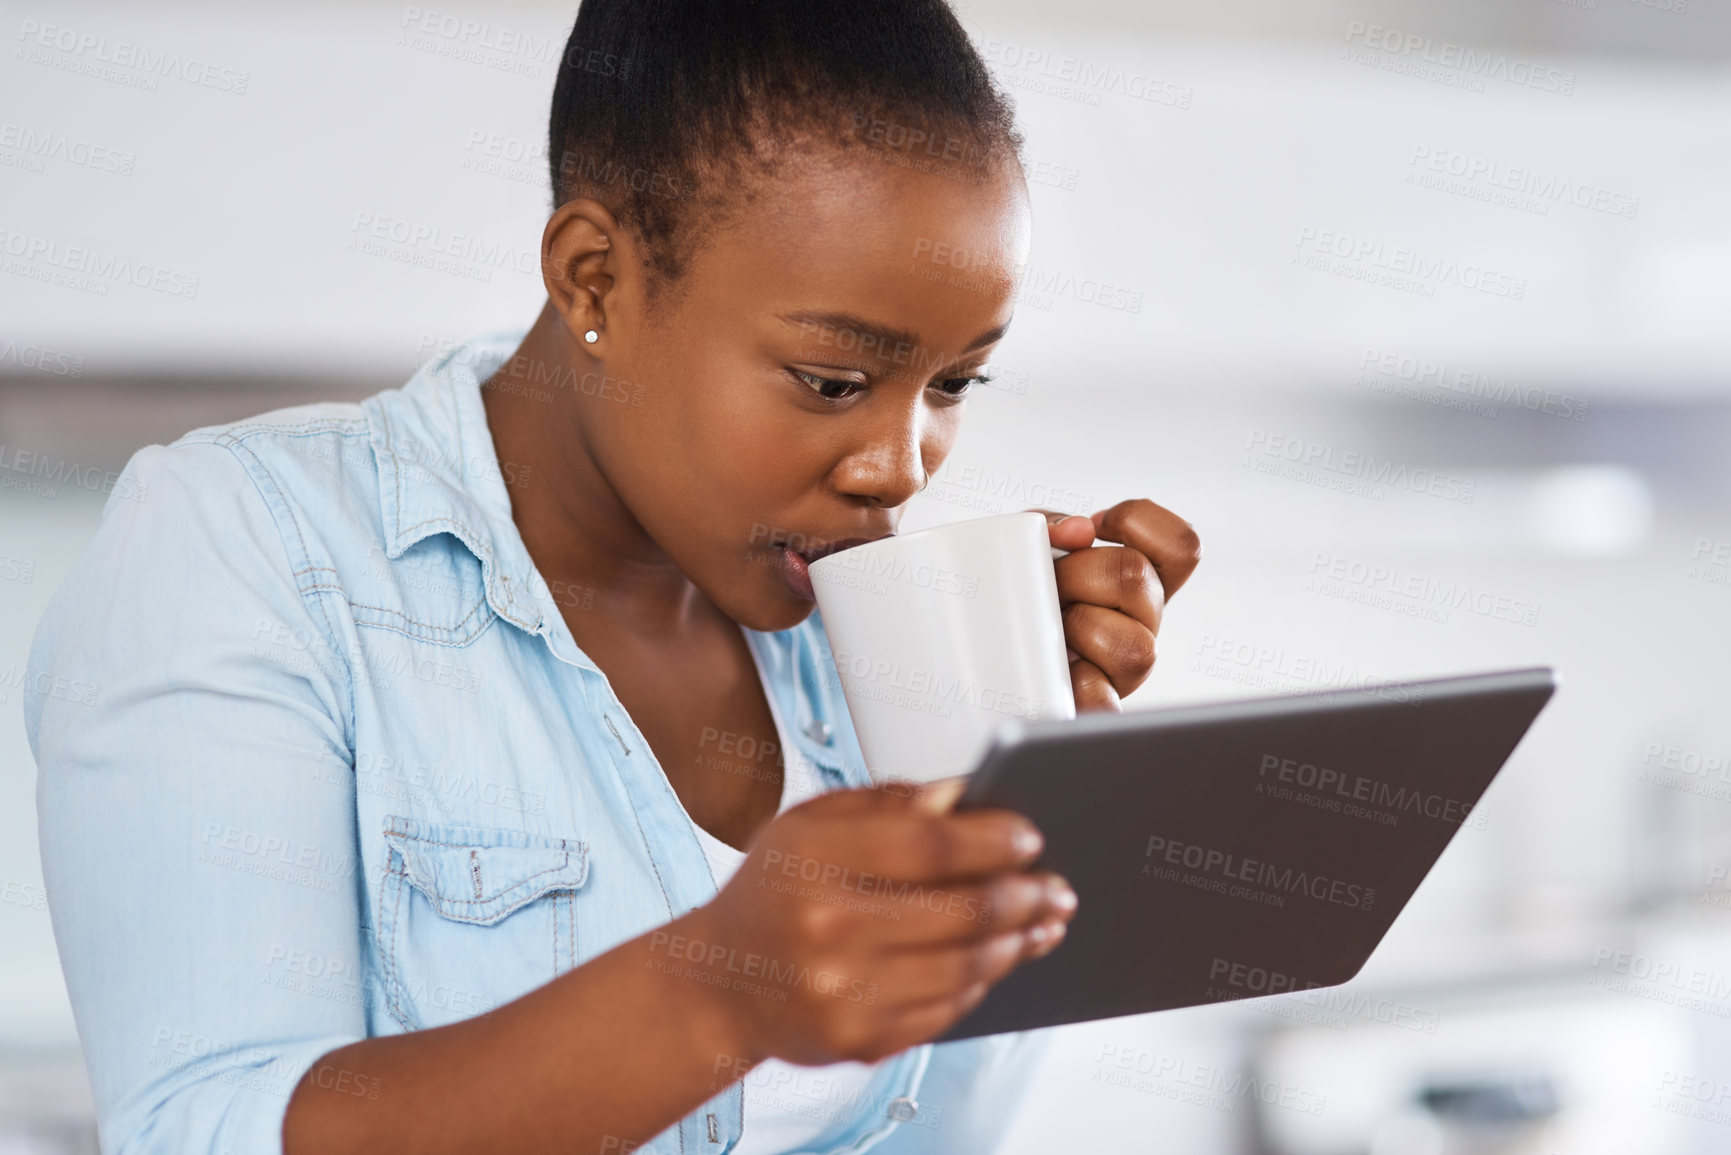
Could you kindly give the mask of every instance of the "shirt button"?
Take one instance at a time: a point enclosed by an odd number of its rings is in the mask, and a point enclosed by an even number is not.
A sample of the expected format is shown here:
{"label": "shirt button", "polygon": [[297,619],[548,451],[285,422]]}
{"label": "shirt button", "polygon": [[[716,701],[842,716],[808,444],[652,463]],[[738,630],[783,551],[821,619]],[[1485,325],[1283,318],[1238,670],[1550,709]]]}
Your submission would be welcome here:
{"label": "shirt button", "polygon": [[828,744],[831,739],[832,729],[829,723],[820,719],[814,719],[805,728],[806,735],[818,743]]}
{"label": "shirt button", "polygon": [[917,1114],[919,1105],[916,1100],[903,1096],[893,1099],[887,1106],[886,1111],[891,1118],[899,1122],[905,1122],[911,1120]]}

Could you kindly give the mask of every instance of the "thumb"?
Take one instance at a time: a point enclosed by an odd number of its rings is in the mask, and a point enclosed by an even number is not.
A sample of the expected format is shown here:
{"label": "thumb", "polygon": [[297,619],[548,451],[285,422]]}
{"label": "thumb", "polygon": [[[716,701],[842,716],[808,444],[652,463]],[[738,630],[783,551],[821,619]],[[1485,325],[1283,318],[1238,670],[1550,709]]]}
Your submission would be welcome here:
{"label": "thumb", "polygon": [[1029,510],[1043,514],[1047,520],[1050,543],[1056,549],[1074,551],[1093,545],[1096,527],[1092,519],[1086,515],[1064,513],[1041,508]]}
{"label": "thumb", "polygon": [[914,807],[934,813],[942,813],[950,811],[963,791],[968,780],[967,775],[935,780],[923,785],[914,798]]}

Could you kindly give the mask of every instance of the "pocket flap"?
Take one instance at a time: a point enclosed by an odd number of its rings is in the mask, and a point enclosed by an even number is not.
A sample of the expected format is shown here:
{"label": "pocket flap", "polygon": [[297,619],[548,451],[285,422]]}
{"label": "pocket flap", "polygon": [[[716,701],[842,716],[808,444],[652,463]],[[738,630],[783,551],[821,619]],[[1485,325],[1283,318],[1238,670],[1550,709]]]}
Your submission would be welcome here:
{"label": "pocket flap", "polygon": [[550,891],[579,889],[587,879],[587,844],[581,840],[550,837],[512,829],[427,823],[392,816],[388,819],[385,840],[401,856],[405,878],[447,919],[485,924],[495,922]]}

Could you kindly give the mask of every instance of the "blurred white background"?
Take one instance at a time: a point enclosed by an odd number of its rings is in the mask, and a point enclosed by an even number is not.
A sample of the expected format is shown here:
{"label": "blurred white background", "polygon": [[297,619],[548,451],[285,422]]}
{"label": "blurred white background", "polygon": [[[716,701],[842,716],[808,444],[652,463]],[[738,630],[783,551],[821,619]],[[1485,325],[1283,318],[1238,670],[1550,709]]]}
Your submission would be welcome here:
{"label": "blurred white background", "polygon": [[[1363,974],[1345,990],[1064,1028],[1010,1148],[1435,1155],[1453,1151],[1701,1153],[1731,1149],[1731,202],[1731,7],[1722,0],[1243,0],[1205,5],[1159,0],[976,0],[959,11],[1016,102],[1031,158],[1037,237],[1018,317],[954,456],[906,526],[1037,505],[1053,489],[1090,509],[1149,495],[1199,526],[1208,556],[1165,620],[1158,669],[1133,707],[1533,663],[1557,665],[1564,686],[1486,798],[1484,828],[1463,830]],[[102,494],[33,477],[31,461],[106,471],[187,429],[309,399],[358,397],[402,382],[421,361],[478,330],[527,325],[542,300],[533,257],[549,205],[543,145],[552,67],[575,10],[563,1],[435,8],[386,3],[0,5],[0,988],[0,1153],[95,1150],[36,854],[33,765],[23,736],[18,686],[35,620],[94,529]],[[360,223],[387,218],[473,238],[486,258],[422,268],[411,247],[357,252]],[[97,37],[203,62],[211,83],[98,60]],[[1407,479],[1354,492],[1335,463],[1353,452],[1389,462]],[[89,250],[76,278],[44,254]],[[123,262],[152,276],[102,276]]]}

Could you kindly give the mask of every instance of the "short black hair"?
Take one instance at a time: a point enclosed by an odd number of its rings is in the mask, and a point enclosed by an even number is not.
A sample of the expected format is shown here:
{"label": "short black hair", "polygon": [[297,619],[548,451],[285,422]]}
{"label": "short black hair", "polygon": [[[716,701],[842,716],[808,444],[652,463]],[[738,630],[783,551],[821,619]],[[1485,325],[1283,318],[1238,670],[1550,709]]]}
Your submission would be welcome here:
{"label": "short black hair", "polygon": [[1013,109],[945,0],[582,0],[559,68],[552,98],[548,152],[555,207],[583,195],[605,204],[646,246],[652,298],[681,275],[700,235],[751,194],[750,176],[773,176],[789,144],[814,142],[876,150],[884,161],[981,180],[1007,157],[1020,164],[1023,140],[1015,125]]}

